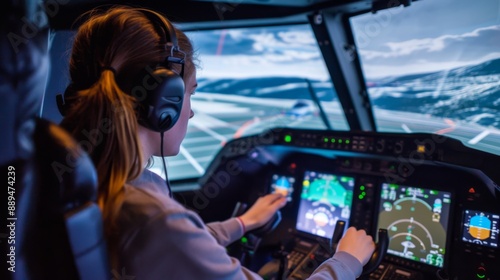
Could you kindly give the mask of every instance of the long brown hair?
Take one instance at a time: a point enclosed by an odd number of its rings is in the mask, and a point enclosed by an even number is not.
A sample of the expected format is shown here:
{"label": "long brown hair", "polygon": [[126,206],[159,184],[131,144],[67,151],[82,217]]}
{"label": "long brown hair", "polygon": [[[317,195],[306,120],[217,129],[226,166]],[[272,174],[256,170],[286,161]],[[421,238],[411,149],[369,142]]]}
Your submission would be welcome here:
{"label": "long brown hair", "polygon": [[[71,84],[64,97],[70,105],[61,124],[81,143],[87,143],[81,147],[90,154],[98,173],[98,203],[104,215],[106,236],[111,236],[115,230],[115,222],[123,201],[124,189],[126,182],[138,177],[144,167],[138,134],[136,107],[138,100],[127,93],[131,85],[126,83],[147,66],[155,66],[170,53],[170,49],[149,18],[138,8],[120,6],[104,11],[92,11],[87,14],[88,18],[79,28],[73,44],[69,67]],[[185,73],[194,72],[193,48],[191,43],[184,33],[175,28],[180,49],[186,53]],[[166,21],[167,19],[157,13],[159,19]],[[173,68],[179,67],[172,64]]]}

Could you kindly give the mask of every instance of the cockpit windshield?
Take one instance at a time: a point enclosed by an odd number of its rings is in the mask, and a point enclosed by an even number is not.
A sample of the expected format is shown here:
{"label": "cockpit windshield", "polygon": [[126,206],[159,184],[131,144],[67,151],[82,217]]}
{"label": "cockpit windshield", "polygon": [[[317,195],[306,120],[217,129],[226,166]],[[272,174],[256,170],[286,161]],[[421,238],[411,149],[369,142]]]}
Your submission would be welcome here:
{"label": "cockpit windshield", "polygon": [[381,132],[428,132],[446,135],[460,140],[466,145],[495,154],[500,154],[500,56],[500,20],[499,16],[500,4],[497,0],[470,1],[466,0],[443,0],[441,1],[416,1],[406,8],[399,7],[351,17],[350,21],[363,72],[373,109],[377,130]]}

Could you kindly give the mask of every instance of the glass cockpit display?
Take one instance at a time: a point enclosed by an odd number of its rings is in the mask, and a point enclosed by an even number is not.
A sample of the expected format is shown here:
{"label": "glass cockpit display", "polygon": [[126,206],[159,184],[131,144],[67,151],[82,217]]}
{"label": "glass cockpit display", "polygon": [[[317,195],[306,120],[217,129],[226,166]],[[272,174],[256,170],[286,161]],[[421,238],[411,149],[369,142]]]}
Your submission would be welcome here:
{"label": "glass cockpit display", "polygon": [[390,243],[387,253],[422,263],[442,268],[446,251],[446,241],[449,221],[451,197],[451,193],[447,192],[430,189],[413,187],[385,183],[382,184],[379,209],[378,228],[383,228],[387,229],[389,236]]}
{"label": "glass cockpit display", "polygon": [[292,201],[292,194],[294,190],[294,188],[295,178],[291,176],[286,176],[275,174],[272,176],[271,187],[271,193],[277,193],[281,194],[286,197],[288,202]]}
{"label": "glass cockpit display", "polygon": [[498,248],[499,242],[498,240],[499,236],[500,215],[486,212],[471,210],[465,210],[464,215],[463,224],[462,241],[481,245],[494,248]]}
{"label": "glass cockpit display", "polygon": [[329,238],[332,236],[337,220],[341,219],[345,221],[347,229],[351,212],[354,184],[354,177],[342,176],[312,171],[306,171],[304,177],[302,184],[302,192],[300,198],[296,228],[298,230],[322,237]]}

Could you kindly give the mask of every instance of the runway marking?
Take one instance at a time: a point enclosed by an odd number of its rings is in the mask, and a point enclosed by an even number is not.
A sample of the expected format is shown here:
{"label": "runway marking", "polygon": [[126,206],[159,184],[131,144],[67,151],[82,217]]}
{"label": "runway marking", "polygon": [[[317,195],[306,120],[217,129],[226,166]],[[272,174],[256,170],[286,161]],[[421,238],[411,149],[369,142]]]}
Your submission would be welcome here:
{"label": "runway marking", "polygon": [[244,132],[247,127],[256,122],[258,122],[261,120],[257,117],[253,117],[255,118],[247,121],[243,124],[240,127],[235,133],[233,136],[234,139],[240,138]]}
{"label": "runway marking", "polygon": [[456,125],[451,119],[445,119],[444,121],[451,126],[443,129],[441,129],[435,132],[437,134],[444,134],[450,132],[454,130]]}
{"label": "runway marking", "polygon": [[468,143],[474,145],[478,143],[480,141],[485,137],[490,134],[490,132],[489,130],[485,130],[483,131],[472,139],[468,141]]}
{"label": "runway marking", "polygon": [[210,135],[214,138],[223,142],[227,140],[227,138],[220,134],[219,134],[203,125],[196,122],[192,122],[192,125],[197,126],[195,127],[202,131]]}
{"label": "runway marking", "polygon": [[409,127],[405,124],[402,124],[401,126],[403,130],[407,133],[412,133],[412,132]]}
{"label": "runway marking", "polygon": [[180,148],[180,152],[186,159],[186,160],[190,162],[191,164],[197,171],[200,175],[205,173],[205,169],[201,166],[191,154],[181,145]]}

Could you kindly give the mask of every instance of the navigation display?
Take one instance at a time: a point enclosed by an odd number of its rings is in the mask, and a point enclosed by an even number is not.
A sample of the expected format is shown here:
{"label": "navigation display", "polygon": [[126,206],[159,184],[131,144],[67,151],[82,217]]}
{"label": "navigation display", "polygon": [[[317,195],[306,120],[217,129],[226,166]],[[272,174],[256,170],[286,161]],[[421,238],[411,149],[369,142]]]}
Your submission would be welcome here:
{"label": "navigation display", "polygon": [[489,247],[498,248],[499,243],[498,239],[499,235],[500,215],[486,212],[471,210],[465,210],[464,213],[463,224],[462,241],[481,245]]}
{"label": "navigation display", "polygon": [[272,176],[271,187],[271,192],[274,193],[278,193],[286,197],[288,202],[292,201],[292,194],[294,190],[294,188],[295,178],[291,176],[286,176],[275,174]]}
{"label": "navigation display", "polygon": [[388,253],[394,255],[437,267],[443,267],[443,264],[446,251],[446,239],[449,221],[451,194],[447,192],[430,189],[412,187],[386,183],[382,184],[379,211],[378,228],[383,228],[387,229],[390,239]]}
{"label": "navigation display", "polygon": [[303,179],[297,220],[296,229],[305,232],[322,237],[331,238],[338,219],[345,220],[347,229],[351,211],[354,183],[354,178],[350,177],[311,171],[306,171]]}

